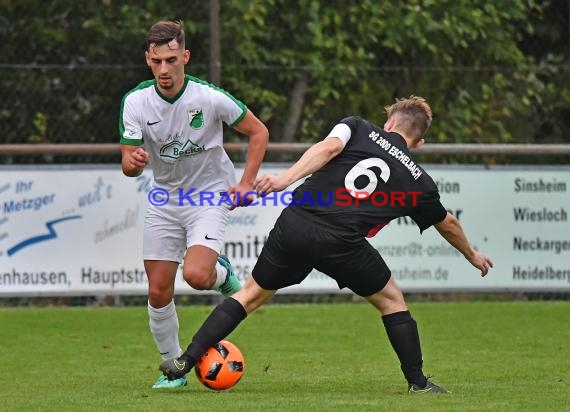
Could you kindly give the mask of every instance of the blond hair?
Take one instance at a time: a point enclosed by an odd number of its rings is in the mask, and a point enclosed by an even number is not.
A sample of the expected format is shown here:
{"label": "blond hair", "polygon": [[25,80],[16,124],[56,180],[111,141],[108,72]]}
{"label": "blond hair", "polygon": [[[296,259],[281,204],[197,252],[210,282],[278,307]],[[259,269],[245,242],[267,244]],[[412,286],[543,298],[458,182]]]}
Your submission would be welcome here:
{"label": "blond hair", "polygon": [[397,98],[395,103],[385,107],[388,119],[394,118],[394,128],[401,131],[416,142],[423,138],[432,121],[432,111],[426,100],[421,97],[412,95],[408,98]]}

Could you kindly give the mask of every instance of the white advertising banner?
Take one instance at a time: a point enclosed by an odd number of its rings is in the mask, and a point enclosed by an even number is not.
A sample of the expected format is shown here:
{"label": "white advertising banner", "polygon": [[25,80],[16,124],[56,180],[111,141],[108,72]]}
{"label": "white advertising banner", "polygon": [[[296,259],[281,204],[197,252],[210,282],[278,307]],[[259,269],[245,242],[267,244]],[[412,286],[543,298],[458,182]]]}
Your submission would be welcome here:
{"label": "white advertising banner", "polygon": [[[0,169],[0,296],[84,295],[117,294],[146,294],[147,284],[142,259],[142,234],[145,210],[148,203],[151,184],[150,170],[137,178],[126,178],[119,169],[105,166],[84,168],[35,166]],[[427,169],[438,185],[444,205],[458,217],[473,245],[491,257],[495,265],[486,278],[481,278],[476,270],[432,228],[421,234],[411,219],[403,218],[393,221],[369,241],[383,256],[404,291],[500,291],[511,290],[570,291],[570,226],[568,214],[570,207],[570,168],[448,167],[427,165]],[[224,250],[242,280],[250,273],[272,226],[290,196],[282,192],[255,206],[235,209],[231,212]],[[313,272],[301,285],[290,287],[282,292],[338,292],[336,283],[319,272]],[[179,272],[176,285],[177,293],[199,293],[185,284]],[[266,166],[261,173],[276,173],[284,168],[279,166]]]}

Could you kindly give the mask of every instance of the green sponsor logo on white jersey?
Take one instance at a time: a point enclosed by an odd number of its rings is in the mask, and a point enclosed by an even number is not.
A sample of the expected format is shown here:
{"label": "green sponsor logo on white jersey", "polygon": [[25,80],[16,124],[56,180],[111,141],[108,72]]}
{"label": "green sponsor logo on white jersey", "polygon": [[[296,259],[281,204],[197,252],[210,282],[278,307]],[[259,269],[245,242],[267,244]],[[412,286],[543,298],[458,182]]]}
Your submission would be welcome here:
{"label": "green sponsor logo on white jersey", "polygon": [[164,145],[160,149],[160,156],[165,158],[176,159],[182,156],[189,156],[197,154],[202,152],[206,149],[204,145],[200,146],[188,139],[184,144],[178,140],[174,140]]}

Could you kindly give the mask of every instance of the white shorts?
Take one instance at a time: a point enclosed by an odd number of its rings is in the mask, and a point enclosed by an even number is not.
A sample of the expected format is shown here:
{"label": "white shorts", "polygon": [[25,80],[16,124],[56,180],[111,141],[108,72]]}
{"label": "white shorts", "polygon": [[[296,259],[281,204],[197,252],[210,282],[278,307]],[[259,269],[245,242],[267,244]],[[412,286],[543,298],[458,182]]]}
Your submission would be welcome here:
{"label": "white shorts", "polygon": [[222,250],[227,225],[229,218],[229,209],[225,206],[164,206],[160,207],[149,205],[146,212],[143,239],[143,260],[162,260],[179,262],[183,261],[187,248],[196,245],[202,245],[210,248],[218,253]]}

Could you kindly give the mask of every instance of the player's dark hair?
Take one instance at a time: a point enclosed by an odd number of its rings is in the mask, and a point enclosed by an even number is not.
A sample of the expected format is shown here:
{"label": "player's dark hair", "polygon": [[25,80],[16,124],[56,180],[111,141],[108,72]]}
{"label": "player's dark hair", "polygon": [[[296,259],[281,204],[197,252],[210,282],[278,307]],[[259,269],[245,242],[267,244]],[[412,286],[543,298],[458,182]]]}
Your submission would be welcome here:
{"label": "player's dark hair", "polygon": [[179,20],[174,21],[159,21],[153,25],[147,33],[146,38],[147,51],[151,47],[160,46],[169,43],[174,40],[180,45],[180,48],[185,49],[185,36],[183,22]]}
{"label": "player's dark hair", "polygon": [[385,107],[388,118],[394,117],[396,127],[404,132],[415,141],[419,141],[424,135],[431,123],[432,119],[432,111],[429,105],[424,98],[412,95],[408,98],[396,99],[396,103]]}

